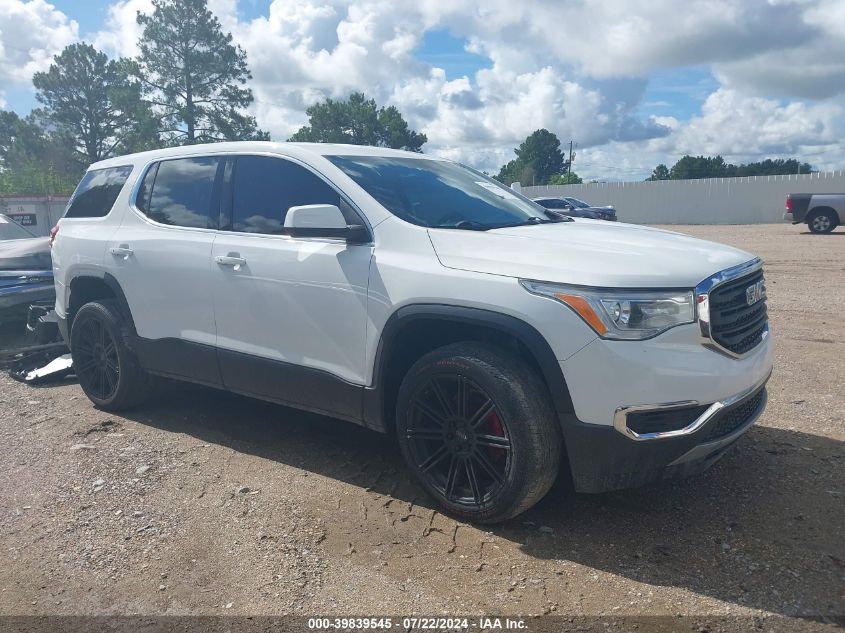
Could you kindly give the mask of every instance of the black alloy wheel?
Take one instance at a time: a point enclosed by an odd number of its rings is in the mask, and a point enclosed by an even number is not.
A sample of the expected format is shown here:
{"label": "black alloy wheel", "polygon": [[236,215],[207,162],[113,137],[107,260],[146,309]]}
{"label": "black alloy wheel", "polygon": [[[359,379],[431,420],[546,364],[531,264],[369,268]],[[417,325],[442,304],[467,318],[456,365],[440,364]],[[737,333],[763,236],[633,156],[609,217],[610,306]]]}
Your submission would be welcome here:
{"label": "black alloy wheel", "polygon": [[69,345],[73,361],[73,369],[86,396],[96,405],[104,410],[117,411],[133,407],[147,398],[154,386],[154,379],[141,367],[135,354],[127,345],[127,340],[135,336],[131,319],[126,317],[113,300],[105,299],[86,303],[77,311],[72,320]]}
{"label": "black alloy wheel", "polygon": [[538,372],[513,351],[482,342],[467,341],[443,346],[420,357],[404,376],[397,396],[396,413],[397,441],[412,474],[444,511],[458,518],[480,523],[500,522],[519,514],[536,503],[546,494],[557,477],[562,450],[561,429],[546,387]]}
{"label": "black alloy wheel", "polygon": [[411,453],[422,476],[450,502],[477,510],[493,496],[506,480],[510,466],[511,441],[506,423],[490,395],[463,374],[441,376],[433,376],[416,390],[410,401],[411,407],[405,432]]}
{"label": "black alloy wheel", "polygon": [[120,380],[120,370],[116,342],[110,333],[101,321],[94,319],[89,319],[83,323],[74,347],[74,370],[80,382],[87,392],[99,399],[106,400],[110,399],[116,391]]}

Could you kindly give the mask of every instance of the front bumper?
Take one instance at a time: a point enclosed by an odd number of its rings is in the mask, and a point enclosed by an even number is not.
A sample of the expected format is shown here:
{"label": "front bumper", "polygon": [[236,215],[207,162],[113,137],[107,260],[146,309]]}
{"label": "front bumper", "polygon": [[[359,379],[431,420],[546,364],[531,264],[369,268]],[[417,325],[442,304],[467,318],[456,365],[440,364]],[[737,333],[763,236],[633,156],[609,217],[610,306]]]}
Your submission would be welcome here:
{"label": "front bumper", "polygon": [[636,441],[611,428],[587,424],[571,418],[565,426],[568,457],[575,489],[579,492],[596,493],[635,487],[660,480],[691,476],[704,471],[717,462],[728,450],[754,423],[764,411],[767,400],[766,385],[761,385],[758,390],[738,400],[724,411],[737,415],[713,416],[694,432],[650,441]]}
{"label": "front bumper", "polygon": [[[773,343],[770,335],[744,358],[731,358],[701,345],[697,324],[678,327],[648,341],[611,341],[596,339],[560,365],[571,395],[574,413],[562,422],[569,463],[576,490],[583,492],[600,492],[636,486],[660,479],[694,474],[711,466],[759,417],[766,405],[765,385],[773,368]],[[628,423],[637,413],[678,412],[678,421],[668,433],[631,432]]]}
{"label": "front bumper", "polygon": [[565,437],[570,469],[575,490],[584,493],[598,493],[635,487],[656,481],[690,476],[705,471],[718,461],[729,449],[754,423],[764,411],[766,403],[766,390],[762,386],[762,397],[751,412],[738,427],[719,435],[718,419],[714,419],[693,434],[648,442],[636,442],[612,429],[583,423],[574,419],[567,421]]}

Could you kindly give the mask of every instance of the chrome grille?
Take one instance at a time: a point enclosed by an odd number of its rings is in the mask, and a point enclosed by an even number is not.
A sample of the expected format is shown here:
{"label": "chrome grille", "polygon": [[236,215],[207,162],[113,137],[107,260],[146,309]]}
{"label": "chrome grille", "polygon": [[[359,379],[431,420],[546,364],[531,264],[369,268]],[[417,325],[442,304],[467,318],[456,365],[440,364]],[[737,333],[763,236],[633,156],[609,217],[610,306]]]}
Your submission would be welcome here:
{"label": "chrome grille", "polygon": [[755,272],[737,279],[717,286],[711,291],[709,301],[711,329],[711,336],[716,343],[735,354],[744,354],[760,344],[768,321],[765,297],[748,306],[747,289],[757,283],[764,281],[762,269]]}

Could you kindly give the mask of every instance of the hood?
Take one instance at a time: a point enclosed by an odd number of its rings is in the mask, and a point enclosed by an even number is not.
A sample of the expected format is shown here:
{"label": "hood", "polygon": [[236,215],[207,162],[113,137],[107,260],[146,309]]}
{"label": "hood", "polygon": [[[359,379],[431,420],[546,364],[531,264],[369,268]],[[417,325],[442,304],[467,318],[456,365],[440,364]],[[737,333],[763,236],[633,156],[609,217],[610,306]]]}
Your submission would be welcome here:
{"label": "hood", "polygon": [[39,238],[6,240],[0,241],[0,270],[14,270],[41,271],[52,270],[52,265],[48,237],[37,237]]}
{"label": "hood", "polygon": [[713,273],[751,260],[755,256],[741,250],[673,232],[623,223],[610,223],[598,220],[577,219],[571,222],[505,228],[486,231],[471,231],[447,229],[429,229],[430,238],[439,259],[445,267],[533,280],[602,287],[637,288],[691,288]]}

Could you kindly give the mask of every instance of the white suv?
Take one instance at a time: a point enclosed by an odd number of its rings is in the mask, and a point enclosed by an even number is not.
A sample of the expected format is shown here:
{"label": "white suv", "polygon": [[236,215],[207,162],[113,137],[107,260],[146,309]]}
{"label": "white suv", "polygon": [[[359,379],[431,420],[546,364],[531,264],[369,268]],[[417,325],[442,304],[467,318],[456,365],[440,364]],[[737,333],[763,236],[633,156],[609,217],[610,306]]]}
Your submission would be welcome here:
{"label": "white suv", "polygon": [[704,470],[762,413],[773,360],[760,259],[739,250],[674,233],[624,224],[562,218],[470,168],[420,154],[359,146],[243,142],[174,148],[111,159],[91,166],[52,235],[57,310],[82,388],[98,408],[116,410],[138,404],[148,393],[152,374],[186,380],[337,417],[380,431],[395,432],[402,452],[418,481],[447,511],[472,521],[493,522],[512,517],[541,499],[562,469],[577,491],[599,492]]}

